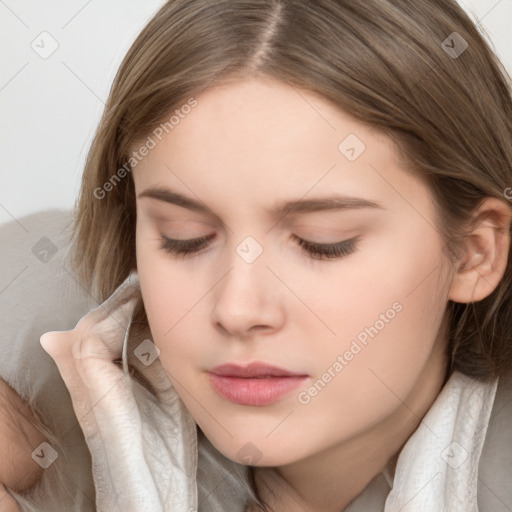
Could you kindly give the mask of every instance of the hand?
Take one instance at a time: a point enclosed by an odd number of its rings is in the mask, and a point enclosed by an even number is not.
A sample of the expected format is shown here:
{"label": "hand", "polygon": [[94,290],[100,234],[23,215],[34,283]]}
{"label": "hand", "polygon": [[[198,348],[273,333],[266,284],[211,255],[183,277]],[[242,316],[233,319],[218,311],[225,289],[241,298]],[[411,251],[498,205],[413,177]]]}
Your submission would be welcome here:
{"label": "hand", "polygon": [[[47,332],[41,338],[41,345],[55,361],[71,396],[74,410],[83,431],[92,459],[92,470],[96,493],[97,510],[112,512],[186,512],[197,509],[197,489],[195,481],[197,465],[197,445],[196,424],[170,382],[158,357],[147,366],[135,356],[133,350],[150,334],[148,330],[136,330],[138,324],[134,320],[137,311],[143,311],[137,275],[133,272],[108,300],[82,318],[73,330]],[[151,391],[130,376],[129,367],[138,373]],[[121,358],[123,365],[122,369],[113,362]]]}

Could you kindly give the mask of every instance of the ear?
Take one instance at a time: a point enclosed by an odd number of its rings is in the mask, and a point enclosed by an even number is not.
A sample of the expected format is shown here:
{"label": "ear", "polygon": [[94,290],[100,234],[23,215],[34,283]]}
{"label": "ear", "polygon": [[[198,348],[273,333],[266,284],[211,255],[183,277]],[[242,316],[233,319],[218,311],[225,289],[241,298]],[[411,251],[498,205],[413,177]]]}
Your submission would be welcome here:
{"label": "ear", "polygon": [[476,302],[485,298],[493,292],[503,277],[507,264],[510,247],[510,228],[512,217],[512,208],[508,203],[493,197],[488,197],[480,205],[473,216],[474,228],[467,238],[465,253],[457,264],[448,297],[452,301],[461,303]]}

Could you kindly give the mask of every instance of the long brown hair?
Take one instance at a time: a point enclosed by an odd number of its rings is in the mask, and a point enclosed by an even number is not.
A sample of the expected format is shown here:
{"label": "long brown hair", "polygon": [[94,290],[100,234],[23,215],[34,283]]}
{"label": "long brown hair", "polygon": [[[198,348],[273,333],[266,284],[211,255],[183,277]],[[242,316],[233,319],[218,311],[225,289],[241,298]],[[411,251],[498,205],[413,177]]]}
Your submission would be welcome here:
{"label": "long brown hair", "polygon": [[[135,245],[136,206],[131,170],[138,162],[133,151],[134,143],[146,140],[175,110],[191,104],[195,96],[212,84],[263,74],[282,80],[294,87],[318,93],[360,121],[389,136],[395,143],[406,169],[428,182],[438,211],[437,227],[443,238],[447,256],[458,257],[471,216],[484,198],[489,196],[505,200],[504,193],[512,184],[512,102],[508,75],[480,32],[454,0],[443,0],[170,0],[162,6],[133,43],[118,71],[88,156],[76,210],[73,263],[81,280],[99,300],[105,300],[136,266]],[[451,319],[449,346],[451,368],[484,381],[512,371],[512,259],[509,254],[505,275],[493,293],[480,302],[464,304],[450,302],[447,312]]]}

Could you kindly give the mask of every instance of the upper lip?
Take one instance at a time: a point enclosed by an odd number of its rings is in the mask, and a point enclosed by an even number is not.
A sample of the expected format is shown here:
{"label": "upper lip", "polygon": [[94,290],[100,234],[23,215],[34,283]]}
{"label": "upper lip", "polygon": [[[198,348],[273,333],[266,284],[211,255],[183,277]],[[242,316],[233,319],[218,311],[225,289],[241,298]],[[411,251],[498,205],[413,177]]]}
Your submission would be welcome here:
{"label": "upper lip", "polygon": [[210,373],[221,376],[236,377],[243,378],[266,377],[270,376],[277,377],[305,376],[305,374],[298,373],[289,371],[285,369],[275,366],[260,362],[254,362],[244,366],[231,363],[218,366],[209,371]]}

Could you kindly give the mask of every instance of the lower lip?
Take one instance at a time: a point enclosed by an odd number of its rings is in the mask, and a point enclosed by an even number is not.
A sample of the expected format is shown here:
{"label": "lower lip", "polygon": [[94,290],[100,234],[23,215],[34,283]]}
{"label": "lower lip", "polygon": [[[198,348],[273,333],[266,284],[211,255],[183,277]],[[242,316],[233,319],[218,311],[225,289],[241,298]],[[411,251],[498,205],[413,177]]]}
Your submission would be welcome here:
{"label": "lower lip", "polygon": [[232,402],[243,405],[260,406],[267,405],[275,402],[295,389],[305,382],[306,376],[277,377],[259,378],[244,378],[223,376],[210,374],[210,381],[214,389],[218,394]]}

